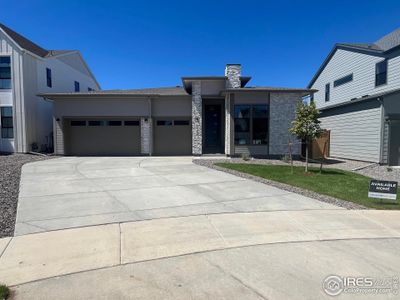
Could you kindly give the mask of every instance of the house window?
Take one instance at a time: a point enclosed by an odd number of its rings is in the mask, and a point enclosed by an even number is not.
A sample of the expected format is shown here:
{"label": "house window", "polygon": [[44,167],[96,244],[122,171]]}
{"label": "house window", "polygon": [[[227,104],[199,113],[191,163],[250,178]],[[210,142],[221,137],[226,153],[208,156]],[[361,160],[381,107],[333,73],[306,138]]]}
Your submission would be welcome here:
{"label": "house window", "polygon": [[122,121],[112,120],[114,121],[107,121],[106,125],[107,124],[109,126],[122,126]]}
{"label": "house window", "polygon": [[75,92],[79,92],[80,90],[80,86],[79,82],[75,81],[74,84],[74,88]]}
{"label": "house window", "polygon": [[235,141],[235,145],[262,145],[268,143],[268,105],[235,105],[234,112]]}
{"label": "house window", "polygon": [[52,73],[51,69],[47,68],[46,69],[46,75],[47,87],[50,87],[51,89],[52,85]]}
{"label": "house window", "polygon": [[379,86],[387,83],[387,60],[384,60],[376,64],[375,75],[375,86]]}
{"label": "house window", "polygon": [[330,100],[330,85],[328,82],[325,86],[325,102],[331,101]]}
{"label": "house window", "polygon": [[89,122],[88,120],[88,125],[91,126],[104,126],[104,121],[96,120],[90,120]]}
{"label": "house window", "polygon": [[337,87],[344,84],[352,81],[353,79],[353,74],[351,74],[346,76],[345,76],[334,81],[334,87]]}
{"label": "house window", "polygon": [[95,90],[93,89],[89,87],[88,88],[89,93],[90,92]]}
{"label": "house window", "polygon": [[173,125],[173,121],[171,120],[160,120],[158,121],[157,122],[157,126],[171,126]]}
{"label": "house window", "polygon": [[0,57],[0,89],[11,89],[11,61],[10,57],[7,57],[3,56],[5,57]]}
{"label": "house window", "polygon": [[1,137],[4,138],[8,138],[12,139],[14,137],[13,134],[13,110],[11,106],[7,107],[1,107],[0,111],[1,117],[0,121],[1,123]]}
{"label": "house window", "polygon": [[175,120],[174,123],[175,126],[186,126],[190,125],[190,121],[188,120]]}

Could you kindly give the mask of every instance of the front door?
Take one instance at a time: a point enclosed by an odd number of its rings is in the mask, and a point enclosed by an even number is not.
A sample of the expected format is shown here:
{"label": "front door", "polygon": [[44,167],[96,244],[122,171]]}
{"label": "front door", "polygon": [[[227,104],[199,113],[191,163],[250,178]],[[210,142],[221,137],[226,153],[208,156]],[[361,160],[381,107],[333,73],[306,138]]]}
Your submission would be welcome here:
{"label": "front door", "polygon": [[220,104],[208,104],[210,105],[205,105],[204,110],[204,114],[205,118],[204,120],[205,138],[204,153],[222,153],[222,112],[222,108]]}

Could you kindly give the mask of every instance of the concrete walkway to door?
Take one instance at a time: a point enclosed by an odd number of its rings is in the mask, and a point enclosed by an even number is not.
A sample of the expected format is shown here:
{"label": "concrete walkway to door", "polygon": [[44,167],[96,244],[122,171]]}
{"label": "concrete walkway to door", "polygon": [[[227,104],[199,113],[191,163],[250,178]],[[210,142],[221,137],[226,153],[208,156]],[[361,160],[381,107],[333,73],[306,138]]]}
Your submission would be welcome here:
{"label": "concrete walkway to door", "polygon": [[263,211],[330,210],[340,210],[341,208],[273,187],[193,164],[192,157],[64,157],[28,164],[23,167],[20,188],[15,235],[22,235],[30,233],[104,224],[174,217],[208,214]]}

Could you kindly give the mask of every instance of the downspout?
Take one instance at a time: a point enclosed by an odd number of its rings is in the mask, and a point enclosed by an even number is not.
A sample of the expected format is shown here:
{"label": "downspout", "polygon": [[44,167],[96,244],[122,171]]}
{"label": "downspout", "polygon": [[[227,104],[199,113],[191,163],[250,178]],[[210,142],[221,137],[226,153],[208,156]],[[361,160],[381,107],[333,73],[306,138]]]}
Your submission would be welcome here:
{"label": "downspout", "polygon": [[384,140],[384,131],[385,127],[384,110],[384,105],[383,98],[379,97],[376,99],[378,100],[380,104],[381,116],[381,122],[380,141],[380,145],[379,164],[382,164],[383,162],[383,150],[384,144],[383,146]]}

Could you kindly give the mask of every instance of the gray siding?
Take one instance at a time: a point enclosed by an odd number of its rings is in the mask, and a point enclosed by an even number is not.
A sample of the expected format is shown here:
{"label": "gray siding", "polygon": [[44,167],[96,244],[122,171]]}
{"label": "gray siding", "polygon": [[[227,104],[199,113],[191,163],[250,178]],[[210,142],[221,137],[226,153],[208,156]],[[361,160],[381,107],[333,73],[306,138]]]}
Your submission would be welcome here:
{"label": "gray siding", "polygon": [[322,127],[331,131],[330,136],[330,156],[334,157],[375,162],[380,162],[382,122],[382,109],[377,101],[374,103],[361,103],[340,108],[335,115],[335,111],[330,112],[328,116],[324,116],[320,119]]}
{"label": "gray siding", "polygon": [[[358,98],[364,95],[371,95],[396,89],[400,87],[400,56],[395,57],[388,60],[388,79],[387,84],[375,87],[375,64],[385,58],[359,53],[338,49],[312,86],[312,88],[319,90],[313,97],[318,108],[322,108],[329,105],[337,104],[349,101],[353,98]],[[337,87],[333,87],[333,82],[338,79],[352,73],[353,75],[353,81]],[[325,103],[325,84],[330,83],[330,101]]]}

